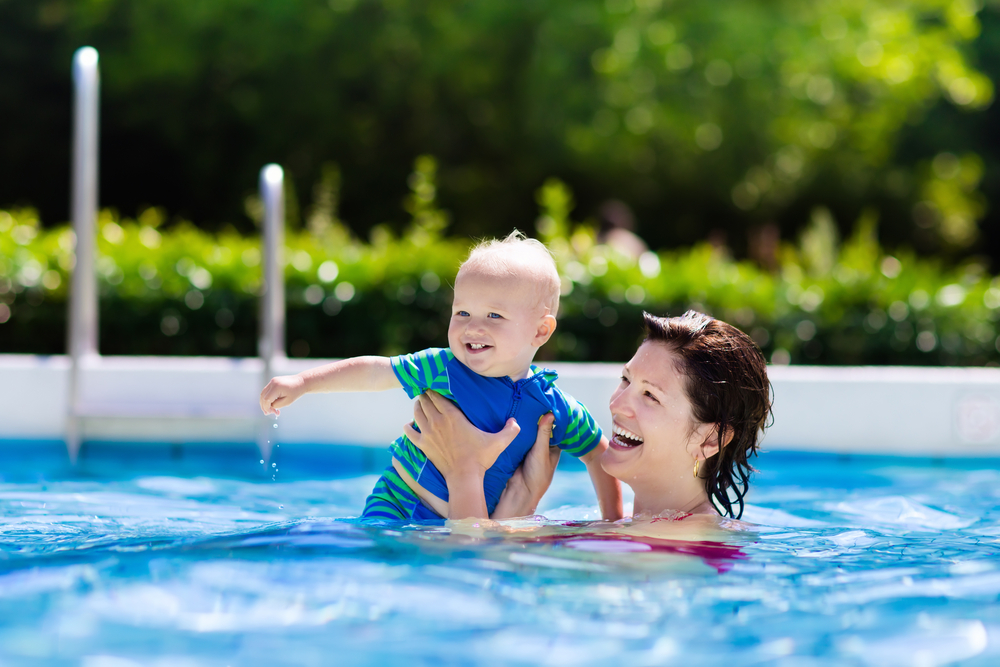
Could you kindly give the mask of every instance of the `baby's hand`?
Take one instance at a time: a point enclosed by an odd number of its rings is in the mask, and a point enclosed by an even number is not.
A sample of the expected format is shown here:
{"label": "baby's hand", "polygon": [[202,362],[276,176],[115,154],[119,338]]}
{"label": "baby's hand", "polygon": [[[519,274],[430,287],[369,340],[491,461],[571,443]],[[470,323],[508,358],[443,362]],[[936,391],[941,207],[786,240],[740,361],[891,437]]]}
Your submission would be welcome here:
{"label": "baby's hand", "polygon": [[273,378],[262,391],[260,397],[260,406],[265,415],[271,414],[280,415],[280,409],[292,403],[305,393],[304,379],[298,375],[290,376],[281,376]]}

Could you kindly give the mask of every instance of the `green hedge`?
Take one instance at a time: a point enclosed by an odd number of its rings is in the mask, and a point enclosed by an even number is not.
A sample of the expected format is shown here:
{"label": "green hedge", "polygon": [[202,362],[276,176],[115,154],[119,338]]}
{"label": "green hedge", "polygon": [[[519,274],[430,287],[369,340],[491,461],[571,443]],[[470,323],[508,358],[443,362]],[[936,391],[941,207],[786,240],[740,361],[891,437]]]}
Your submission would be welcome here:
{"label": "green hedge", "polygon": [[[840,244],[830,215],[818,209],[799,243],[780,245],[772,271],[730,257],[725,249],[705,244],[682,250],[631,257],[598,242],[594,227],[570,221],[571,195],[559,181],[550,181],[538,192],[541,209],[536,232],[554,252],[565,283],[556,339],[542,350],[543,359],[619,361],[628,358],[636,343],[642,311],[678,314],[689,307],[705,310],[750,332],[773,362],[836,364],[928,364],[979,365],[1000,362],[996,322],[1000,314],[1000,282],[974,263],[952,268],[902,252],[890,255],[878,246],[874,219],[862,217],[851,238]],[[451,284],[470,240],[444,237],[445,216],[434,208],[432,181],[422,192],[419,177],[409,204],[414,221],[402,237],[378,227],[364,243],[335,220],[288,232],[286,256],[289,353],[293,356],[345,356],[366,353],[392,353],[445,344]],[[101,301],[101,351],[106,354],[252,355],[255,351],[260,267],[259,239],[230,233],[211,234],[184,223],[164,228],[162,211],[149,209],[135,220],[118,218],[108,210],[99,215],[98,266]],[[0,211],[0,352],[58,354],[65,350],[66,299],[74,238],[71,228],[42,229],[31,209]]]}

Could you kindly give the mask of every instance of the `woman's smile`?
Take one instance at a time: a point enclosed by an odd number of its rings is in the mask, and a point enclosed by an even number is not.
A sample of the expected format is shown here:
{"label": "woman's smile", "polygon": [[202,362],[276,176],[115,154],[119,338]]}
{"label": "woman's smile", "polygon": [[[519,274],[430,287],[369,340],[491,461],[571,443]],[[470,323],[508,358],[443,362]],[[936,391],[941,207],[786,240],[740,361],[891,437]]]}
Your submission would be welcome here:
{"label": "woman's smile", "polygon": [[644,441],[642,437],[623,427],[616,421],[613,424],[613,436],[608,443],[617,449],[627,450],[634,449],[642,445]]}

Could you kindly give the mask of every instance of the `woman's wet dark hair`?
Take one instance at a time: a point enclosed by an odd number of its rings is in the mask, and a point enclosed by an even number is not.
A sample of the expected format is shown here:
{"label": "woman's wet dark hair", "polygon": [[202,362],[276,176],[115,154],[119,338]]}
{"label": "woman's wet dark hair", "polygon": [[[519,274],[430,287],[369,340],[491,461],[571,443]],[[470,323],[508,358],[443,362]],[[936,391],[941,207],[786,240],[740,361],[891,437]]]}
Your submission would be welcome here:
{"label": "woman's wet dark hair", "polygon": [[728,324],[696,311],[689,311],[679,317],[657,317],[644,312],[646,342],[663,342],[676,356],[679,372],[686,377],[685,392],[692,405],[694,419],[701,423],[714,423],[718,425],[719,443],[724,442],[723,434],[732,431],[732,438],[718,453],[706,460],[699,472],[711,501],[720,514],[741,518],[744,508],[744,498],[749,488],[750,473],[754,471],[747,459],[757,454],[759,438],[771,413],[771,390],[767,375],[765,358],[759,348],[747,334]]}

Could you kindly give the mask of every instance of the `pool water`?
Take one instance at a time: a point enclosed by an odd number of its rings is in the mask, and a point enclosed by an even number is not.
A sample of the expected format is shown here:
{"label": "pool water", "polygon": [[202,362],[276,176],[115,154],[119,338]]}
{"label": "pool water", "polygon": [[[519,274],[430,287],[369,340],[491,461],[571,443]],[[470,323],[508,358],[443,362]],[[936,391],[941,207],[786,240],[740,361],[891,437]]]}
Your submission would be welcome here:
{"label": "pool water", "polygon": [[772,454],[762,457],[745,518],[761,527],[720,544],[647,546],[568,537],[581,531],[560,522],[597,517],[588,477],[580,467],[561,469],[540,510],[567,539],[515,540],[493,533],[480,538],[451,533],[446,526],[377,526],[353,521],[383,464],[382,455],[355,448],[306,452],[287,445],[267,471],[252,450],[211,451],[204,448],[89,449],[77,469],[68,467],[58,449],[0,449],[0,664],[133,665],[504,665],[537,664],[568,665],[1000,665],[1000,462]]}

